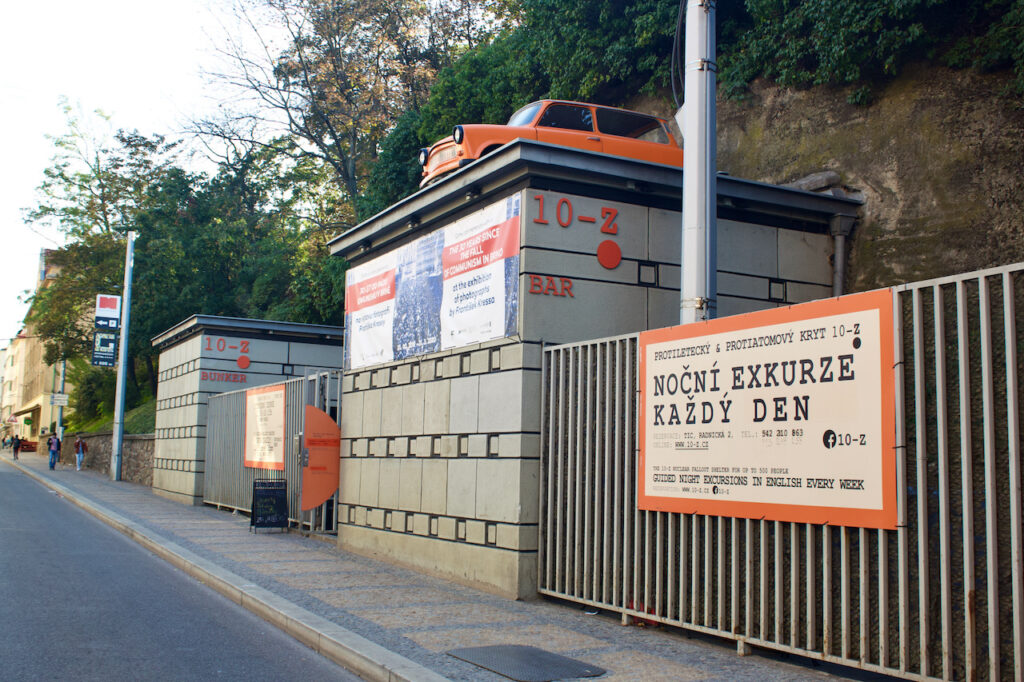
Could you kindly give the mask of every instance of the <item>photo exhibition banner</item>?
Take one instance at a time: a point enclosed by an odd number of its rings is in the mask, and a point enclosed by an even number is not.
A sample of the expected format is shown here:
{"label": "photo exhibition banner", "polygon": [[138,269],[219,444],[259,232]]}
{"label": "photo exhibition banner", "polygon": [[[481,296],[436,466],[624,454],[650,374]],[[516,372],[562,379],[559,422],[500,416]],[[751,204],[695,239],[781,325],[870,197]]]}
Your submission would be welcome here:
{"label": "photo exhibition banner", "polygon": [[509,336],[517,333],[520,229],[520,194],[516,194],[472,213],[443,228],[349,270],[346,278],[345,369],[354,369]]}
{"label": "photo exhibition banner", "polygon": [[639,509],[875,528],[897,528],[892,292],[883,290],[646,332],[640,334],[641,383]]}

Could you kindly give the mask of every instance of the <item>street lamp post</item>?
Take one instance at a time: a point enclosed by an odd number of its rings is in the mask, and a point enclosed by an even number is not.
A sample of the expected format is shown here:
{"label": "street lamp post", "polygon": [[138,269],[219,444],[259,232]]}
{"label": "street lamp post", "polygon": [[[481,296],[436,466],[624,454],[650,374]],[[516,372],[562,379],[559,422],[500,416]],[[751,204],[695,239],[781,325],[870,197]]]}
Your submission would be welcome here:
{"label": "street lamp post", "polygon": [[110,477],[114,481],[120,481],[121,477],[124,423],[124,408],[127,358],[127,351],[129,332],[134,242],[137,234],[133,231],[129,231],[127,237],[122,307],[121,314],[121,336],[118,352],[118,367],[115,400],[115,411],[113,427],[113,436]]}

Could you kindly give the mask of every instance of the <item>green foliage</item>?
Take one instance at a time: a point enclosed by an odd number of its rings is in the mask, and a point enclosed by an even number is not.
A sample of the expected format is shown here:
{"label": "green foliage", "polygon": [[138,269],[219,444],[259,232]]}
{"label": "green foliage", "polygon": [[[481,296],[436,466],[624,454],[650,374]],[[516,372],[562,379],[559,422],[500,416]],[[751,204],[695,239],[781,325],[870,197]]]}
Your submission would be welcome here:
{"label": "green foliage", "polygon": [[420,146],[426,146],[449,134],[454,126],[461,123],[504,123],[517,108],[546,94],[550,87],[550,81],[537,58],[531,34],[521,29],[499,36],[490,43],[468,53],[452,66],[441,71],[426,103],[421,111],[419,133]]}
{"label": "green foliage", "polygon": [[1018,95],[1024,94],[1024,0],[876,0],[861,2],[846,0],[746,0],[747,19],[737,22],[744,27],[721,50],[719,61],[724,93],[731,95],[741,94],[752,79],[761,76],[789,86],[860,83],[850,99],[863,104],[870,101],[870,87],[898,74],[902,66],[912,60],[941,58],[951,65],[987,68],[1015,68]]}
{"label": "green foliage", "polygon": [[403,197],[416,191],[421,177],[421,169],[417,160],[418,149],[428,144],[422,142],[418,132],[421,122],[420,111],[410,110],[400,116],[394,128],[383,142],[377,161],[370,171],[367,190],[360,198],[358,205],[358,216],[360,220],[369,218]]}
{"label": "green foliage", "polygon": [[529,34],[529,46],[550,82],[548,94],[556,98],[591,100],[618,100],[637,91],[651,94],[668,84],[670,56],[674,32],[677,4],[662,0],[523,0],[524,20],[520,30]]}
{"label": "green foliage", "polygon": [[116,373],[109,369],[93,367],[85,360],[80,358],[68,363],[67,374],[68,381],[74,388],[69,397],[69,405],[72,411],[68,418],[68,428],[75,431],[82,425],[103,417],[105,405],[108,415],[111,413],[116,391]]}
{"label": "green foliage", "polygon": [[[49,184],[39,208],[32,213],[37,221],[73,215],[77,220],[68,231],[69,243],[49,256],[61,273],[36,294],[28,321],[45,341],[47,363],[62,358],[89,358],[91,351],[93,306],[97,294],[121,292],[125,244],[122,228],[136,231],[126,403],[131,408],[154,394],[156,353],[150,339],[193,314],[279,319],[301,322],[339,324],[343,321],[344,261],[330,256],[325,242],[333,234],[339,202],[327,179],[331,174],[317,161],[290,162],[268,148],[259,148],[223,164],[212,179],[185,171],[164,155],[160,140],[120,133],[109,147],[88,146],[101,149],[89,163],[70,157],[59,163],[62,171],[49,174],[47,183],[61,177],[66,185]],[[82,366],[73,379],[72,405],[79,420],[93,419],[113,409],[113,371]],[[75,188],[105,186],[109,204],[129,207],[115,225],[106,219],[107,213],[93,210],[92,194]]]}
{"label": "green foliage", "polygon": [[1024,95],[1024,0],[989,0],[983,7],[977,8],[972,18],[976,28],[971,34],[960,38],[946,56],[947,63],[956,67],[972,67],[987,71],[1012,69],[1015,76],[1013,85],[1017,95]]}
{"label": "green foliage", "polygon": [[[125,412],[124,419],[124,433],[129,434],[152,434],[155,430],[156,399],[150,399],[136,407]],[[96,418],[88,421],[75,421],[68,424],[66,428],[67,432],[100,433],[113,431],[113,419],[111,414],[104,414]]]}

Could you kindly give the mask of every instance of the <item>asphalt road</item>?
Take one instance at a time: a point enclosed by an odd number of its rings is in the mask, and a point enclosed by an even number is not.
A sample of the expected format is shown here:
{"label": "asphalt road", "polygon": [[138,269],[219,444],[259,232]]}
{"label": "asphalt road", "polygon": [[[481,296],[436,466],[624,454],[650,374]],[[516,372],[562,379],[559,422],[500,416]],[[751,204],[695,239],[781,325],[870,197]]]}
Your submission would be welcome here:
{"label": "asphalt road", "polygon": [[158,558],[6,464],[0,463],[0,680],[355,680],[359,679]]}

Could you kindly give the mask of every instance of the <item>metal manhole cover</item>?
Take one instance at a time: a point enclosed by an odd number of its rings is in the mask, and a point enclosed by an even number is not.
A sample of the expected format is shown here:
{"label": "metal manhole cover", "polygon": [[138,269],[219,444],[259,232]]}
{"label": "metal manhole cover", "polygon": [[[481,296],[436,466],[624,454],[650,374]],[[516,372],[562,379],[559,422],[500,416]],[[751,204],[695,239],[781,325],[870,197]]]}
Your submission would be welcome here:
{"label": "metal manhole cover", "polygon": [[519,682],[549,682],[557,680],[599,676],[607,672],[602,668],[530,646],[516,645],[496,645],[456,649],[446,652],[450,655]]}

